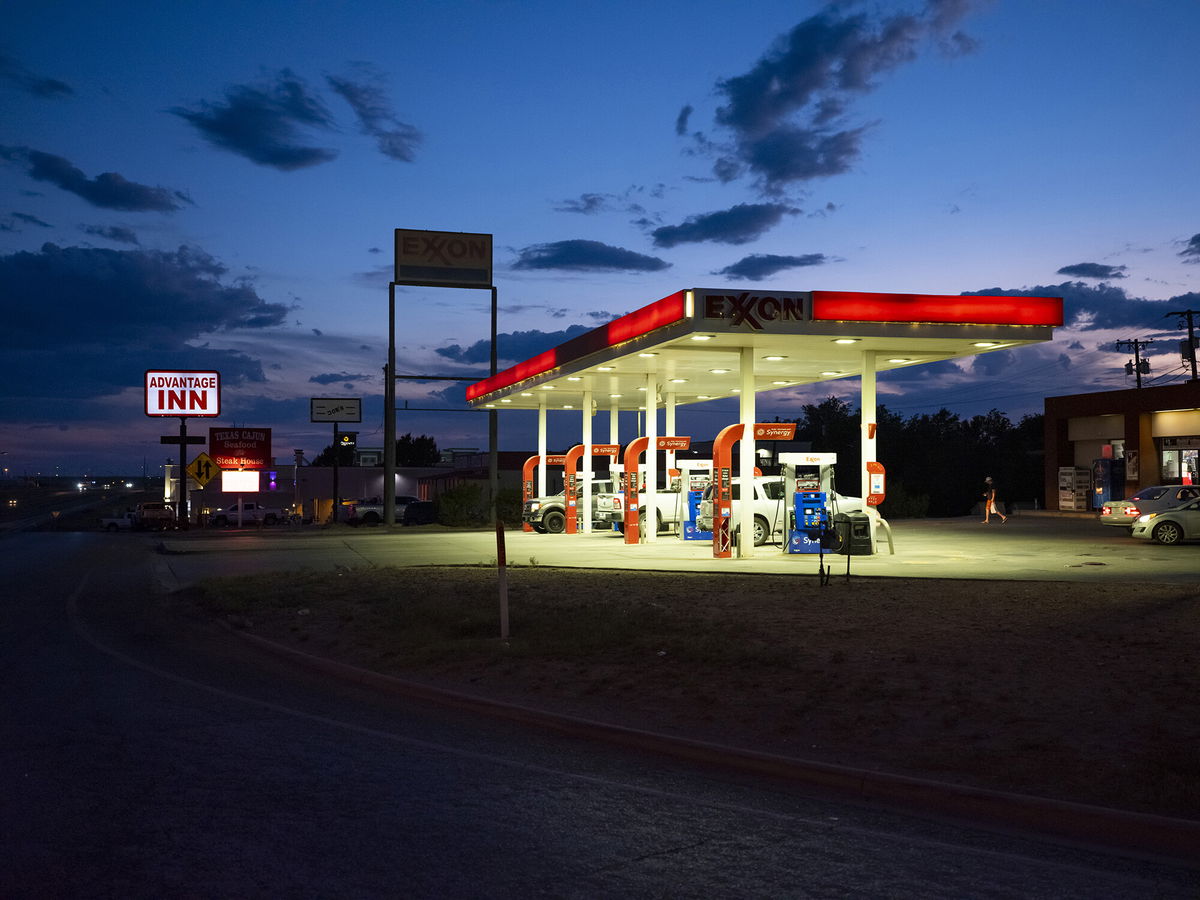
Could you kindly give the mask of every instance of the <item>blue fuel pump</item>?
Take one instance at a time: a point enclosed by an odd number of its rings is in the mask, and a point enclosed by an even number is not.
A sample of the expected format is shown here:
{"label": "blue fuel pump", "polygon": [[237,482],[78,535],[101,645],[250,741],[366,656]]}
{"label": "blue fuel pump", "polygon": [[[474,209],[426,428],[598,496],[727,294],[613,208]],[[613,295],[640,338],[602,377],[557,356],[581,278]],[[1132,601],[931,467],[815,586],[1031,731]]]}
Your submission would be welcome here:
{"label": "blue fuel pump", "polygon": [[791,554],[814,553],[821,553],[821,534],[828,529],[829,515],[826,506],[827,494],[822,491],[798,491],[793,494],[794,500],[794,528],[790,530],[786,551]]}

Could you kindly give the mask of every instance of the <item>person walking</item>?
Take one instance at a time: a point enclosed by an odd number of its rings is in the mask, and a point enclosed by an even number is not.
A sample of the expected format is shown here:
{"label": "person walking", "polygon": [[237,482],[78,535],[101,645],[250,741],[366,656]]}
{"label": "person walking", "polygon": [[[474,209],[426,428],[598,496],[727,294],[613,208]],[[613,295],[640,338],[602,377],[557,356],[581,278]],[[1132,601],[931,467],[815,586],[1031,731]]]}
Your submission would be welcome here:
{"label": "person walking", "polygon": [[983,495],[984,503],[984,517],[981,524],[989,524],[989,518],[992,513],[1000,517],[1002,524],[1006,523],[1007,517],[1001,513],[996,503],[997,491],[991,475],[985,478],[985,486]]}

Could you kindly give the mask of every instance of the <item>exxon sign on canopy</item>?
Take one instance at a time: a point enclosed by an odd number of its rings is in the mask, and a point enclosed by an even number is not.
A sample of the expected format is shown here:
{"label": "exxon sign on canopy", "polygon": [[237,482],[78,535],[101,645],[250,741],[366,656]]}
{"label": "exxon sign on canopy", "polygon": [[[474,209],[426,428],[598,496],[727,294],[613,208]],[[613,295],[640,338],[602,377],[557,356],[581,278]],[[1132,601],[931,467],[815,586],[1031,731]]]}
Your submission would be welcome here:
{"label": "exxon sign on canopy", "polygon": [[214,417],[220,415],[220,373],[215,371],[171,370],[148,370],[145,374],[145,414],[149,416]]}

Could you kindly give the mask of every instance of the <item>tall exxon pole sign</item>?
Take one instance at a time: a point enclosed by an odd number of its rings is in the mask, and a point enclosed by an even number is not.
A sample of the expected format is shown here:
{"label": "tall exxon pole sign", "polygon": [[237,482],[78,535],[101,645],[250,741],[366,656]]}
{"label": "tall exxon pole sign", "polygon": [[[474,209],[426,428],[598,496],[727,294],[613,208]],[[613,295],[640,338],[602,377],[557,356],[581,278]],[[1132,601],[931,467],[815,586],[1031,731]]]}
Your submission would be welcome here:
{"label": "tall exxon pole sign", "polygon": [[178,444],[179,452],[178,469],[180,486],[176,520],[180,527],[186,528],[188,524],[186,458],[188,445],[205,443],[205,438],[198,436],[188,437],[186,423],[188,417],[215,417],[220,415],[220,373],[215,371],[175,370],[146,370],[144,379],[145,415],[153,417],[179,416],[180,424],[178,436],[171,435],[159,437],[162,444]]}
{"label": "tall exxon pole sign", "polygon": [[[397,286],[447,287],[491,290],[491,351],[490,374],[494,376],[497,371],[496,333],[497,329],[497,290],[493,283],[493,235],[484,233],[448,232],[396,228],[394,232],[394,279],[389,286],[388,354],[385,377],[384,462],[384,488],[385,524],[394,525],[396,413],[395,385],[397,378],[395,354],[395,307]],[[489,410],[489,508],[494,519],[496,496],[498,492],[498,465],[497,460],[498,426],[495,410]]]}

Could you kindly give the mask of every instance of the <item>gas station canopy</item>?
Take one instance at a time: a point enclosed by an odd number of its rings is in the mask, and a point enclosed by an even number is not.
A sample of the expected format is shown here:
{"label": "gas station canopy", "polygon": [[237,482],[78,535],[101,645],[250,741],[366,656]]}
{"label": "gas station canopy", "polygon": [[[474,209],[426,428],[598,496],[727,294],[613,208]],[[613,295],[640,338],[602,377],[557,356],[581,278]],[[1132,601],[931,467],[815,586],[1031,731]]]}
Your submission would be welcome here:
{"label": "gas station canopy", "polygon": [[474,408],[535,409],[582,409],[586,398],[602,408],[636,409],[644,407],[648,381],[652,381],[678,405],[736,396],[752,374],[755,393],[866,374],[978,354],[1049,341],[1063,320],[1061,297],[932,295],[825,291],[787,292],[694,288],[677,292],[467,387],[467,399]]}

